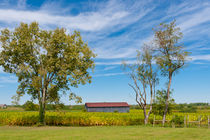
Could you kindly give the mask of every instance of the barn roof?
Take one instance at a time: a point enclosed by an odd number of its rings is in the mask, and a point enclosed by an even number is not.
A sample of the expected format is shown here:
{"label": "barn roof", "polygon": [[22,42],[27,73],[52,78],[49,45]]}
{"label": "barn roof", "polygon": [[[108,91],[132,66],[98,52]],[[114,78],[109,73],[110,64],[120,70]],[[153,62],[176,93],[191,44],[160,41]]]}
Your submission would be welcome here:
{"label": "barn roof", "polygon": [[96,103],[85,103],[85,106],[90,107],[129,107],[128,103],[126,102],[98,102]]}

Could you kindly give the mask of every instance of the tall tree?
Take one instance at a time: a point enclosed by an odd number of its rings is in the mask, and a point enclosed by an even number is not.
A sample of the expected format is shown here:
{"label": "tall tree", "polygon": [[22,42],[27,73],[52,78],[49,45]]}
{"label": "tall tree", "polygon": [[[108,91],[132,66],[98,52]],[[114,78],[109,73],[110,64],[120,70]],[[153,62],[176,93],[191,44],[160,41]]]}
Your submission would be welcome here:
{"label": "tall tree", "polygon": [[17,95],[22,95],[26,93],[32,96],[33,99],[38,99],[39,103],[39,113],[40,117],[39,120],[41,124],[45,123],[45,111],[46,101],[54,99],[59,99],[59,93],[65,93],[69,91],[71,86],[76,87],[80,84],[84,84],[87,82],[91,83],[91,77],[88,70],[90,68],[94,69],[94,63],[93,58],[95,55],[90,49],[87,44],[82,39],[80,33],[76,31],[71,34],[67,34],[65,29],[61,28],[57,28],[54,30],[46,30],[40,29],[38,23],[34,22],[29,25],[22,22],[13,32],[7,29],[2,30],[0,35],[0,39],[2,47],[2,51],[0,53],[0,64],[4,69],[4,71],[10,73],[15,74],[18,78],[19,85],[17,91]]}
{"label": "tall tree", "polygon": [[[155,94],[155,87],[157,84],[158,83],[157,72],[155,69],[155,66],[152,64],[154,59],[154,52],[152,48],[147,45],[146,44],[143,48],[142,52],[138,52],[137,56],[136,63],[131,65],[125,63],[124,61],[124,69],[128,68],[129,72],[128,72],[130,77],[133,82],[133,84],[129,84],[129,85],[134,91],[136,95],[136,101],[140,107],[143,111],[144,115],[144,123],[147,124],[148,122],[149,117],[152,111],[152,107]],[[149,111],[147,111],[147,109],[149,106]],[[150,103],[147,102],[150,101]]]}
{"label": "tall tree", "polygon": [[168,24],[162,23],[156,28],[154,29],[155,35],[155,42],[157,46],[157,53],[156,62],[159,66],[161,70],[163,76],[164,76],[168,77],[167,88],[167,93],[166,104],[162,123],[165,124],[165,121],[168,108],[169,100],[170,89],[173,75],[180,70],[184,66],[187,59],[187,57],[189,53],[187,52],[183,49],[183,45],[179,43],[179,41],[182,37],[182,33],[180,30],[180,28],[176,27],[175,20],[174,21]]}

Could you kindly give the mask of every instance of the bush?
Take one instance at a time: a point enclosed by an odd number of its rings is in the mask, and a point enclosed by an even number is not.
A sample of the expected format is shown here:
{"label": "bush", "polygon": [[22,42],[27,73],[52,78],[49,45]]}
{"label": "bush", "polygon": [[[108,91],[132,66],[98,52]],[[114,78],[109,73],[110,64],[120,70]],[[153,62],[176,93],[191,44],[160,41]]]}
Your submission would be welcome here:
{"label": "bush", "polygon": [[[158,115],[159,115],[163,116],[164,114],[165,109],[165,105],[167,97],[167,91],[165,90],[158,90],[156,94],[155,103],[154,101],[153,107],[153,111],[152,109],[153,114]],[[174,100],[171,96],[172,96],[172,92],[170,90],[170,95],[168,102],[169,102],[167,112],[167,114],[171,114],[173,109],[174,109]]]}
{"label": "bush", "polygon": [[39,106],[36,104],[35,104],[31,101],[27,101],[23,106],[24,110],[27,111],[38,111],[39,110]]}
{"label": "bush", "polygon": [[190,104],[189,105],[187,104],[179,104],[181,105],[177,105],[177,109],[181,112],[194,113],[197,111],[197,110],[196,106],[194,106]]}
{"label": "bush", "polygon": [[64,109],[65,105],[62,103],[58,103],[54,104],[47,104],[46,106],[46,110],[59,110]]}
{"label": "bush", "polygon": [[184,117],[182,116],[175,115],[171,120],[170,122],[180,126],[181,125],[185,124],[184,123]]}

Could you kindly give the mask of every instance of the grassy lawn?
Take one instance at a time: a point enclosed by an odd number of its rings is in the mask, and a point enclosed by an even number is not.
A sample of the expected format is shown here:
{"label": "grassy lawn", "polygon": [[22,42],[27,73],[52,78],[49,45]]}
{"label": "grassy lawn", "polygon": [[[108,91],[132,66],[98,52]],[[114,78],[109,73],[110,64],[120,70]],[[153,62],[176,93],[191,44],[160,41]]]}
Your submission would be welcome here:
{"label": "grassy lawn", "polygon": [[188,139],[192,140],[193,139],[197,140],[200,139],[205,140],[209,140],[210,138],[210,129],[202,128],[166,128],[156,127],[134,126],[113,126],[107,127],[103,126],[99,127],[18,127],[0,126],[0,140],[68,140],[66,139],[73,140],[120,140],[133,139],[140,140],[138,139],[151,140],[165,140],[171,140],[175,139],[184,140]]}

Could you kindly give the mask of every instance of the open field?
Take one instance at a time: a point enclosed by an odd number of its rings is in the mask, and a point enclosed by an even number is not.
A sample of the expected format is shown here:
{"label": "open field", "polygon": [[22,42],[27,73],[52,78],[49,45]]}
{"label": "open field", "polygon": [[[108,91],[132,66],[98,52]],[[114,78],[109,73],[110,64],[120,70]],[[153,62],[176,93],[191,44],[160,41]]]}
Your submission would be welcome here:
{"label": "open field", "polygon": [[196,128],[166,128],[156,127],[134,126],[110,126],[108,127],[104,126],[98,127],[100,126],[90,127],[15,127],[4,126],[0,127],[0,139],[3,140],[49,140],[47,139],[54,140],[62,140],[66,139],[81,140],[108,140],[106,139],[113,140],[118,140],[133,139],[140,140],[138,139],[151,140],[170,140],[188,140],[186,139],[195,140],[201,139],[204,140],[209,140],[210,138],[210,129]]}
{"label": "open field", "polygon": [[8,107],[5,109],[1,109],[0,107],[0,112],[18,112],[21,111],[19,112],[24,111],[24,109],[20,107]]}

